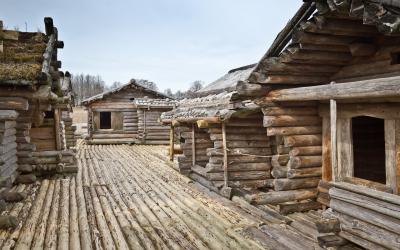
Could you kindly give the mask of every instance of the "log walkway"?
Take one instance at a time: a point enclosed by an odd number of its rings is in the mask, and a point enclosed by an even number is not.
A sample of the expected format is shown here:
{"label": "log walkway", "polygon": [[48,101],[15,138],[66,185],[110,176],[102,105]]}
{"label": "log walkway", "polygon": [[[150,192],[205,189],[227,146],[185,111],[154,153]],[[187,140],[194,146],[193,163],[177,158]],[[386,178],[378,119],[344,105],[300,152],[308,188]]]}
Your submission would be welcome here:
{"label": "log walkway", "polygon": [[[110,146],[100,145],[96,146],[80,145],[78,149],[79,171],[77,175],[56,179],[39,181],[35,184],[15,186],[15,190],[28,192],[28,198],[22,202],[9,204],[3,214],[17,216],[20,222],[16,229],[0,231],[0,249],[319,249],[315,240],[299,231],[311,232],[311,228],[288,228],[289,217],[274,217],[260,209],[245,204],[239,199],[227,200],[198,186],[175,171],[168,160],[164,146]],[[293,242],[287,244],[287,239]]]}

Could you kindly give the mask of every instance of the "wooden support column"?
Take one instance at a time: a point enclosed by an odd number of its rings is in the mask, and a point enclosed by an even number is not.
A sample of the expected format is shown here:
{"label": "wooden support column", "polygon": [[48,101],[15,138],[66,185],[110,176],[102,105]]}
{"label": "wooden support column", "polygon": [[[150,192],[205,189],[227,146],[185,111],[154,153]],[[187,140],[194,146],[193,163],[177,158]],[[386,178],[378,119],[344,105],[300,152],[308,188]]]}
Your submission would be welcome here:
{"label": "wooden support column", "polygon": [[222,123],[222,134],[223,152],[223,158],[224,176],[224,186],[227,187],[228,187],[228,154],[227,147],[226,130],[226,124],[224,123]]}
{"label": "wooden support column", "polygon": [[394,194],[398,194],[398,185],[399,187],[398,178],[399,178],[398,173],[398,164],[397,160],[398,156],[398,151],[397,153],[398,148],[399,138],[397,138],[399,132],[395,130],[397,130],[399,126],[398,124],[398,120],[385,120],[385,152],[386,158],[385,156],[386,168],[386,185],[392,189]]}
{"label": "wooden support column", "polygon": [[144,128],[143,129],[143,134],[145,139],[146,135],[146,111],[144,108],[143,113],[143,120],[144,118],[143,124]]}
{"label": "wooden support column", "polygon": [[400,120],[396,120],[395,133],[396,138],[395,143],[396,150],[395,154],[396,160],[396,179],[397,187],[394,191],[395,194],[400,194]]}
{"label": "wooden support column", "polygon": [[324,115],[323,119],[322,130],[323,138],[322,159],[322,179],[324,182],[328,182],[332,181],[332,173],[333,169],[332,164],[332,144],[331,140],[330,117]]}
{"label": "wooden support column", "polygon": [[61,121],[60,114],[61,113],[60,109],[56,108],[54,111],[54,122],[55,132],[56,148],[57,150],[61,150],[62,149],[61,140],[60,125]]}
{"label": "wooden support column", "polygon": [[332,178],[332,170],[333,168],[333,177],[336,181],[336,179],[338,175],[337,152],[337,105],[336,100],[332,99],[330,101],[330,127],[331,133],[330,137],[331,147],[331,167],[332,169],[330,171],[326,169],[322,171],[326,174],[322,176],[329,179],[329,172],[330,172],[330,178]]}
{"label": "wooden support column", "polygon": [[174,131],[174,127],[172,124],[170,127],[170,152],[169,150],[170,157],[170,161],[173,161],[174,159],[174,138],[175,140],[174,135],[175,135]]}
{"label": "wooden support column", "polygon": [[354,167],[353,152],[352,131],[351,118],[338,118],[337,121],[337,156],[336,154],[337,160],[337,170],[334,174],[335,181],[342,181],[346,177],[354,177]]}
{"label": "wooden support column", "polygon": [[194,167],[196,164],[196,145],[195,128],[196,124],[194,122],[192,125],[192,166]]}
{"label": "wooden support column", "polygon": [[88,130],[89,138],[92,139],[93,133],[93,125],[94,127],[93,122],[94,122],[93,118],[93,114],[91,106],[90,108],[89,106],[87,111],[88,119],[88,128],[87,128]]}

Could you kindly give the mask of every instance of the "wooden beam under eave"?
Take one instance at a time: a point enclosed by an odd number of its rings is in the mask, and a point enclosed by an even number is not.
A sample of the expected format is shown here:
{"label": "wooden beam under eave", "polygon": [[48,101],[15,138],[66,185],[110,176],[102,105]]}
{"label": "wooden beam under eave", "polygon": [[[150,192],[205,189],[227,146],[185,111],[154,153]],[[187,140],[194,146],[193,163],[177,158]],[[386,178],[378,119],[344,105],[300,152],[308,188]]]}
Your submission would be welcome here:
{"label": "wooden beam under eave", "polygon": [[190,123],[197,122],[199,120],[205,120],[209,122],[210,123],[221,123],[221,119],[218,117],[189,117],[187,118],[176,118],[175,120],[181,123]]}
{"label": "wooden beam under eave", "polygon": [[381,78],[375,79],[351,82],[332,84],[334,85],[329,84],[309,87],[304,87],[271,91],[261,102],[304,101],[320,100],[318,101],[334,99],[343,100],[377,98],[381,98],[400,97],[400,76],[395,77]]}

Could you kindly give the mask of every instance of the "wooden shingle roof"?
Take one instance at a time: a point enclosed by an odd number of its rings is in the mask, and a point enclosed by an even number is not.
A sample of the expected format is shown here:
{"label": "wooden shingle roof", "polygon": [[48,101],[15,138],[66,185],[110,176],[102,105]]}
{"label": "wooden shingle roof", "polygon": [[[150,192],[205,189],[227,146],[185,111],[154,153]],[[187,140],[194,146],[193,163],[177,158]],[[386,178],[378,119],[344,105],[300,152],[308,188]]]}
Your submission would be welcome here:
{"label": "wooden shingle roof", "polygon": [[141,80],[131,79],[129,82],[121,86],[90,97],[82,101],[82,105],[88,105],[96,101],[101,100],[106,97],[132,87],[140,89],[146,92],[151,93],[161,98],[172,98],[162,93],[152,89],[148,88],[141,84]]}
{"label": "wooden shingle roof", "polygon": [[166,109],[170,109],[176,106],[177,102],[177,101],[168,98],[164,99],[146,98],[135,98],[133,101],[134,104],[139,108],[147,108]]}
{"label": "wooden shingle roof", "polygon": [[[324,84],[334,81],[341,81],[353,77],[363,77],[367,75],[399,72],[400,67],[391,63],[390,53],[384,54],[375,54],[376,48],[389,47],[399,41],[400,27],[400,10],[397,1],[371,0],[359,1],[341,0],[343,1],[324,0],[322,1],[307,1],[278,36],[273,45],[259,62],[250,76],[247,82],[256,85],[269,86],[273,88],[287,88],[291,86],[306,86]],[[356,64],[357,70],[351,66]],[[282,39],[282,34],[288,35]],[[376,63],[375,67],[370,63]]]}

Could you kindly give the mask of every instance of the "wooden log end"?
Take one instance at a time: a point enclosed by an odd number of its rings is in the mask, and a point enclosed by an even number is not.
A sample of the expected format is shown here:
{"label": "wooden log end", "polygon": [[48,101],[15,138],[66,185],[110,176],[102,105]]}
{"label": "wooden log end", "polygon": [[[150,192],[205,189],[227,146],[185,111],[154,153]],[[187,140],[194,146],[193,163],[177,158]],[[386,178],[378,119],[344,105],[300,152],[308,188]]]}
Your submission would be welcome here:
{"label": "wooden log end", "polygon": [[37,179],[35,175],[33,174],[26,174],[24,175],[19,175],[16,179],[16,183],[21,184],[31,184],[35,182],[36,182]]}
{"label": "wooden log end", "polygon": [[18,219],[14,216],[10,216],[6,215],[8,216],[0,216],[0,229],[7,229],[11,228],[13,229],[17,227],[18,223]]}
{"label": "wooden log end", "polygon": [[7,202],[19,202],[24,200],[25,198],[26,200],[27,194],[24,192],[6,191],[5,191],[0,194],[1,199],[3,199]]}

